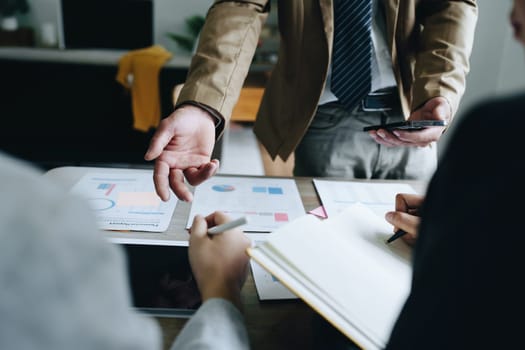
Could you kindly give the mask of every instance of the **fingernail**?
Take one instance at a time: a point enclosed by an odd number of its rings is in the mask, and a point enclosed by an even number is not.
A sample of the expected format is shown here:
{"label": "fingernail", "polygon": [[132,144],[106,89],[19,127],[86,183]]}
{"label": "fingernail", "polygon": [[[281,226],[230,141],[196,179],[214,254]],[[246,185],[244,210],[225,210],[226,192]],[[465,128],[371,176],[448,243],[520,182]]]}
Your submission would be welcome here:
{"label": "fingernail", "polygon": [[379,131],[377,131],[377,133],[380,137],[384,138],[385,136],[384,132],[381,130]]}
{"label": "fingernail", "polygon": [[394,214],[391,212],[387,212],[385,215],[385,217],[387,221],[391,221],[393,218]]}

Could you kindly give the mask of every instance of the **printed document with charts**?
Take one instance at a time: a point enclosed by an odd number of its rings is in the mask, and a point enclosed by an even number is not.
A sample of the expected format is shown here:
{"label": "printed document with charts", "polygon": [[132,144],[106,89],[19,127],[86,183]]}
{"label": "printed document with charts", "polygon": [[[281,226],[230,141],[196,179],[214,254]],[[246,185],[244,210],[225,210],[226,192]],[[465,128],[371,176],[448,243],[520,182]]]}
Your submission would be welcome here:
{"label": "printed document with charts", "polygon": [[384,243],[393,232],[392,226],[368,208],[360,204],[354,204],[330,219],[322,220],[312,215],[305,215],[274,231],[265,242],[247,250],[250,256],[337,328],[361,347],[367,349],[380,349],[386,345],[393,326],[409,292],[412,272],[411,265],[411,248],[400,239],[388,244]]}

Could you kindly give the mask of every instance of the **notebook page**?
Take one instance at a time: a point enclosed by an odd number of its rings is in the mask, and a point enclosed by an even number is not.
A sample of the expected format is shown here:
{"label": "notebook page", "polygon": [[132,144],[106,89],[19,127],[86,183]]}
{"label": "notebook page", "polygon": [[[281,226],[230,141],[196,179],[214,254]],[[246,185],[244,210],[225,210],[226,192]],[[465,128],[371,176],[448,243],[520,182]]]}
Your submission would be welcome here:
{"label": "notebook page", "polygon": [[286,257],[290,264],[308,276],[338,304],[355,324],[372,338],[383,344],[387,341],[396,318],[409,292],[411,275],[410,258],[410,250],[401,241],[386,245],[385,240],[392,234],[392,227],[369,210],[361,205],[354,205],[335,218],[324,221],[321,229],[317,228],[312,230],[308,227],[291,224],[286,227],[286,234],[280,230],[270,237],[269,241],[273,249]]}

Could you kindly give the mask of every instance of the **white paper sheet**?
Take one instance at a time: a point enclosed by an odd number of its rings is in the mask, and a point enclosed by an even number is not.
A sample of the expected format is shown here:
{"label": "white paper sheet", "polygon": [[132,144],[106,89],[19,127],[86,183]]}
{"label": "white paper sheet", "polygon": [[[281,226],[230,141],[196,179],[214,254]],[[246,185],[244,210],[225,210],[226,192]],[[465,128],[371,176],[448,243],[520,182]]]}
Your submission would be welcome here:
{"label": "white paper sheet", "polygon": [[282,284],[271,274],[263,268],[256,262],[252,259],[250,263],[255,285],[257,292],[259,300],[275,300],[298,299],[298,297]]}
{"label": "white paper sheet", "polygon": [[[251,271],[259,300],[275,300],[298,299],[298,297],[285,286],[274,276],[252,259],[250,261]],[[253,246],[263,243],[270,235],[267,233],[247,233],[247,235],[250,239]]]}
{"label": "white paper sheet", "polygon": [[152,174],[141,172],[127,172],[125,173],[87,173],[75,184],[71,191],[86,198],[96,215],[99,228],[106,230],[119,230],[163,232],[167,229],[173,214],[177,201],[173,194],[168,202],[164,202],[156,195],[152,178]]}
{"label": "white paper sheet", "polygon": [[336,215],[346,208],[354,204],[360,203],[364,205],[382,218],[387,211],[395,210],[395,195],[398,193],[406,193],[415,194],[417,193],[411,185],[404,183],[374,182],[342,181],[335,181],[314,179],[313,181],[317,192],[329,218]]}
{"label": "white paper sheet", "polygon": [[194,216],[198,214],[205,216],[217,210],[224,212],[233,219],[243,216],[247,217],[248,223],[241,228],[246,232],[270,232],[293,220],[305,214],[304,207],[294,179],[224,176],[215,176],[196,187],[190,213],[187,224],[187,229],[191,226]]}

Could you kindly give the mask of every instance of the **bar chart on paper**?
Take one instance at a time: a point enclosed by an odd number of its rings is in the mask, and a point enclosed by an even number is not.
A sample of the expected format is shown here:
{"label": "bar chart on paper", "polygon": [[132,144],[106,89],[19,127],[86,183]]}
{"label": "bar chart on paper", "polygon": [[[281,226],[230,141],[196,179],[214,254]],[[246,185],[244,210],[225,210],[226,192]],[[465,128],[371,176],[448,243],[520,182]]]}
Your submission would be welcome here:
{"label": "bar chart on paper", "polygon": [[224,212],[233,219],[243,216],[247,217],[248,223],[242,227],[245,232],[270,232],[298,217],[305,214],[304,207],[294,179],[221,176],[216,176],[196,187],[187,226],[189,228],[196,214],[205,216],[218,210]]}
{"label": "bar chart on paper", "polygon": [[108,173],[89,173],[84,175],[74,186],[71,191],[86,198],[96,216],[99,228],[106,230],[119,230],[161,232],[167,229],[177,202],[175,196],[171,196],[169,202],[164,202],[156,195],[151,173],[131,172],[126,174]]}

